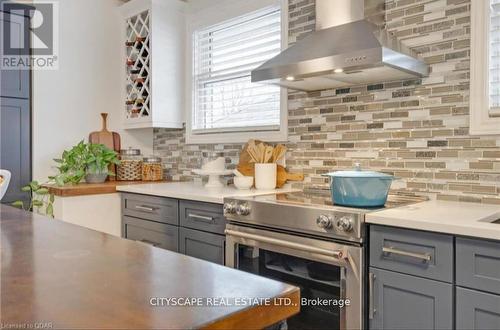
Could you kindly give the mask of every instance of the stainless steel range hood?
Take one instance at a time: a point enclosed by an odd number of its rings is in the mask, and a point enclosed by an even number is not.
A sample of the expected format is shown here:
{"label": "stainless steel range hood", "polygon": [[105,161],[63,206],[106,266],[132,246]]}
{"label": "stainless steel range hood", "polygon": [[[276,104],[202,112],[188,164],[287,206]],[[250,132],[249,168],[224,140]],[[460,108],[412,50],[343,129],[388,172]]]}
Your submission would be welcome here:
{"label": "stainless steel range hood", "polygon": [[427,76],[429,71],[428,66],[407,48],[390,35],[384,27],[385,0],[316,0],[316,31],[290,47],[252,71],[252,82],[270,83],[298,90],[310,91],[397,80]]}

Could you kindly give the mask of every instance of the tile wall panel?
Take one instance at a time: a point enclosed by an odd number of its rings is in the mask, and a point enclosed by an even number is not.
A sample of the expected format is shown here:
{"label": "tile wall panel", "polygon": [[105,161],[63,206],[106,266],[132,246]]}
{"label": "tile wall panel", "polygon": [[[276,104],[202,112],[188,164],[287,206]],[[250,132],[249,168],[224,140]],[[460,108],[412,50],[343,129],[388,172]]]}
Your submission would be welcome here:
{"label": "tile wall panel", "polygon": [[[385,82],[348,88],[311,92],[289,92],[289,131],[287,165],[291,171],[304,173],[307,179],[296,187],[315,186],[326,187],[328,182],[320,175],[329,171],[350,168],[359,162],[365,168],[394,174],[402,179],[393,184],[393,190],[409,190],[427,194],[440,199],[492,203],[500,203],[500,136],[469,136],[470,0],[389,0],[386,4],[387,28],[403,43],[414,51],[431,66],[431,74],[427,78]],[[185,145],[185,130],[155,129],[155,153],[161,156],[170,178],[176,180],[191,180],[196,177],[189,170],[200,167],[202,157],[219,153],[225,156],[229,167],[236,165],[241,144]],[[289,40],[292,44],[315,29],[314,0],[289,0]]]}

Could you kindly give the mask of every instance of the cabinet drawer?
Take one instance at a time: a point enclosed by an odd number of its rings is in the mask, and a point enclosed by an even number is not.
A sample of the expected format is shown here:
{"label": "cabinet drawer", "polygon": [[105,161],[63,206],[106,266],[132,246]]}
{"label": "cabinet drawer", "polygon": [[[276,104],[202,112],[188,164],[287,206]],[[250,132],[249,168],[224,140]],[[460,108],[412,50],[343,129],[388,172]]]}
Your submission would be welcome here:
{"label": "cabinet drawer", "polygon": [[180,238],[179,251],[184,254],[219,264],[224,265],[225,245],[225,236],[180,227]]}
{"label": "cabinet drawer", "polygon": [[456,238],[456,277],[457,285],[494,293],[500,294],[500,242],[496,242],[473,239],[461,238]]}
{"label": "cabinet drawer", "polygon": [[176,225],[178,225],[178,201],[175,199],[165,198],[153,196],[132,194],[122,194],[122,206],[123,214],[134,217],[160,222]]}
{"label": "cabinet drawer", "polygon": [[472,290],[457,287],[456,292],[456,328],[466,330],[495,330],[500,329],[500,296]]}
{"label": "cabinet drawer", "polygon": [[439,234],[372,225],[370,228],[370,265],[380,268],[447,282],[452,282],[453,278],[453,236]]}
{"label": "cabinet drawer", "polygon": [[128,239],[139,241],[148,244],[165,249],[177,252],[178,250],[178,227],[176,226],[165,224],[124,216],[123,219],[123,236]]}
{"label": "cabinet drawer", "polygon": [[181,226],[220,234],[224,234],[225,224],[225,220],[223,216],[223,209],[222,205],[209,203],[186,201],[180,201],[180,222]]}
{"label": "cabinet drawer", "polygon": [[453,284],[446,283],[374,268],[369,268],[374,277],[373,284],[370,293],[372,304],[369,308],[372,315],[369,324],[369,329],[392,329],[396,330],[409,329],[453,329]]}

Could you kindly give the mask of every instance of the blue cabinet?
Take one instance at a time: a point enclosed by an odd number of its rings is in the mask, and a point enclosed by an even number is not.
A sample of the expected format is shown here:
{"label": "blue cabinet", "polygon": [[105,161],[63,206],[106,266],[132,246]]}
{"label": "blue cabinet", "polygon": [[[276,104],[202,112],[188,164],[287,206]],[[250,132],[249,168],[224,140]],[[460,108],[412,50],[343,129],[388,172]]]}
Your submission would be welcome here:
{"label": "blue cabinet", "polygon": [[[1,203],[8,203],[18,200],[28,201],[28,194],[20,192],[22,187],[31,181],[31,109],[30,96],[31,70],[15,68],[8,69],[1,68],[0,78],[0,168],[8,170],[12,173],[11,181],[7,192]],[[30,49],[21,45],[30,43],[29,24],[29,18],[24,16],[12,14],[0,11],[0,34],[4,35],[7,23],[10,30],[10,40],[2,40],[0,46],[2,55],[4,50],[4,41],[10,41],[11,45],[18,47],[19,51],[14,55],[28,56]],[[3,61],[9,58],[2,58]]]}
{"label": "blue cabinet", "polygon": [[[30,70],[26,70],[24,67],[21,69],[14,67],[10,69],[2,69],[0,76],[0,89],[1,87],[0,95],[1,97],[22,98],[26,99],[30,98]],[[19,49],[15,55],[24,57],[29,56],[29,48],[20,47],[26,42],[29,44],[30,37],[29,30],[29,18],[23,16],[1,12],[0,13],[0,30],[4,30],[5,24],[9,24],[11,38],[10,39],[11,44]]]}
{"label": "blue cabinet", "polygon": [[0,162],[0,168],[9,170],[12,174],[11,180],[6,194],[2,200],[3,203],[9,203],[18,200],[26,200],[28,196],[26,193],[21,192],[21,187],[30,182],[31,178],[31,123],[30,104],[29,100],[25,99],[6,98],[0,97],[0,149],[1,153]]}

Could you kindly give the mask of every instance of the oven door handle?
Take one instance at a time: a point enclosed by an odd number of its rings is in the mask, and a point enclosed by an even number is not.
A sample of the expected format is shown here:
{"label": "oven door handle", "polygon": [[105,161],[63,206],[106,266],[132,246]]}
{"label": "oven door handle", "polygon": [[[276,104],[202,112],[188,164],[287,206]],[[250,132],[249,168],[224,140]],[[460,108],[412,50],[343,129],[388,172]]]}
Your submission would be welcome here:
{"label": "oven door handle", "polygon": [[253,240],[259,242],[266,243],[282,247],[294,249],[306,252],[313,253],[329,257],[334,259],[338,261],[344,261],[347,256],[345,254],[343,250],[335,250],[333,251],[315,247],[287,241],[282,240],[274,238],[257,235],[226,229],[224,234],[241,238]]}

